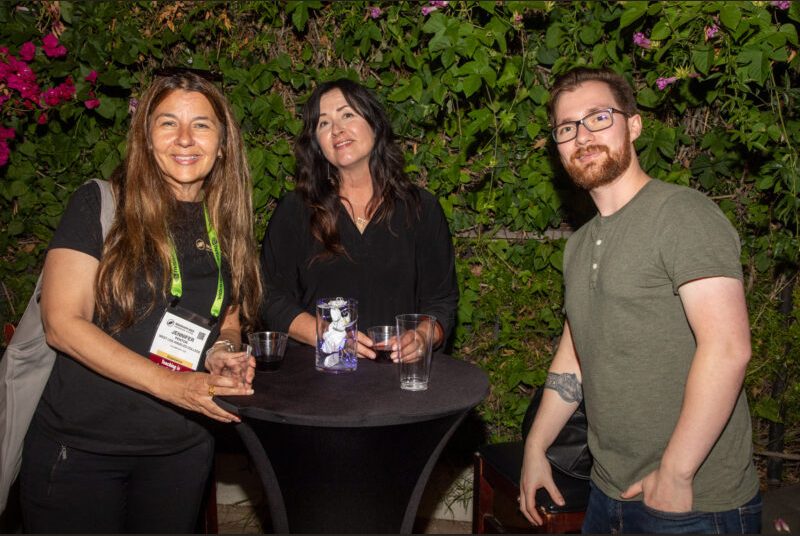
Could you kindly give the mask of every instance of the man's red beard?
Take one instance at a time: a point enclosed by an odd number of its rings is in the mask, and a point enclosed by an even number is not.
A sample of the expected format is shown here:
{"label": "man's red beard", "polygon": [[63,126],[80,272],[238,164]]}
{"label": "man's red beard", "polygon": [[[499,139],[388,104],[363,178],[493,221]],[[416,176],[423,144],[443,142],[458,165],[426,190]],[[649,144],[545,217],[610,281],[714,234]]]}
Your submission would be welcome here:
{"label": "man's red beard", "polygon": [[[579,187],[586,190],[591,190],[610,183],[617,179],[630,165],[632,157],[631,147],[629,136],[626,131],[626,140],[619,152],[612,153],[606,145],[592,145],[581,148],[574,152],[568,161],[563,161],[564,167],[574,183]],[[582,166],[576,160],[585,154],[597,151],[606,153],[606,158],[601,162],[592,162],[587,166]]]}

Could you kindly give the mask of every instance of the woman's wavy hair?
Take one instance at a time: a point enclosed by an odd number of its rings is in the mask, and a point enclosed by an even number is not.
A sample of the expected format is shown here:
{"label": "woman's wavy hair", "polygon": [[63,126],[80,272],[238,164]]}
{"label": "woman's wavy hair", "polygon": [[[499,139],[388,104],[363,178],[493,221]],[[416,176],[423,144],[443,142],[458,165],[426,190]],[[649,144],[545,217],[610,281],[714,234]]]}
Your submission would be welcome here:
{"label": "woman's wavy hair", "polygon": [[374,145],[370,155],[369,164],[373,187],[373,196],[365,210],[375,221],[390,220],[397,202],[405,204],[409,218],[419,215],[420,206],[419,193],[404,171],[405,164],[402,152],[396,141],[388,116],[377,98],[366,87],[347,79],[339,79],[322,83],[316,87],[303,107],[303,127],[295,143],[296,169],[296,189],[311,210],[311,233],[324,247],[324,251],[320,256],[346,255],[336,228],[337,217],[342,207],[339,196],[340,178],[338,171],[325,157],[319,144],[316,133],[320,112],[320,101],[322,96],[332,90],[339,89],[350,106],[368,122],[374,134]]}
{"label": "woman's wavy hair", "polygon": [[[153,311],[158,296],[166,297],[169,280],[171,240],[170,230],[171,218],[177,213],[178,203],[153,154],[150,129],[156,107],[174,91],[198,92],[208,99],[221,126],[220,155],[203,185],[204,199],[213,225],[217,232],[222,252],[230,267],[232,283],[230,294],[232,305],[239,305],[244,327],[253,327],[257,322],[262,293],[262,286],[253,234],[252,183],[240,131],[229,103],[216,84],[195,73],[178,71],[165,76],[158,76],[140,100],[133,117],[127,140],[127,157],[111,178],[117,204],[115,220],[105,241],[95,287],[97,312],[101,323],[115,334]],[[146,303],[136,303],[136,291],[143,288],[151,297]]]}

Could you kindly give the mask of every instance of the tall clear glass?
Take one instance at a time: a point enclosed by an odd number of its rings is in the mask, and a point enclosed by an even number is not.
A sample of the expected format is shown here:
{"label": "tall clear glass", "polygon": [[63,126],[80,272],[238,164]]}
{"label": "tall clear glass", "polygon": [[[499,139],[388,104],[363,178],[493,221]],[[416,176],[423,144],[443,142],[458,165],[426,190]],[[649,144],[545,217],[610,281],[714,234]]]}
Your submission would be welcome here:
{"label": "tall clear glass", "polygon": [[418,314],[403,314],[396,317],[400,361],[399,364],[400,386],[403,390],[419,391],[428,389],[431,366],[432,343],[435,331],[436,318],[430,315]]}

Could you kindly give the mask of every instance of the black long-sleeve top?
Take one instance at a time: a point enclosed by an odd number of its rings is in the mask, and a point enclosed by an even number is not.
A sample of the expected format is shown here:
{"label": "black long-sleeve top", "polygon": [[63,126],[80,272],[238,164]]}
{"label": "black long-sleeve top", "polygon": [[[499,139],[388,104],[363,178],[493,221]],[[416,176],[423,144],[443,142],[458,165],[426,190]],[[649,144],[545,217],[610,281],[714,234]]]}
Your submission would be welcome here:
{"label": "black long-sleeve top", "polygon": [[266,297],[265,318],[268,329],[286,332],[294,319],[303,311],[315,315],[316,299],[341,296],[358,300],[358,329],[364,333],[372,325],[395,325],[395,315],[407,313],[421,313],[434,315],[444,329],[446,340],[454,326],[459,293],[455,273],[454,250],[446,218],[436,198],[429,192],[419,189],[421,210],[408,221],[406,207],[401,203],[396,204],[391,219],[369,223],[362,236],[344,208],[339,211],[337,226],[341,242],[350,258],[344,255],[312,260],[324,248],[310,232],[310,212],[299,194],[290,191],[280,202],[272,216],[262,245],[261,262],[266,281]]}

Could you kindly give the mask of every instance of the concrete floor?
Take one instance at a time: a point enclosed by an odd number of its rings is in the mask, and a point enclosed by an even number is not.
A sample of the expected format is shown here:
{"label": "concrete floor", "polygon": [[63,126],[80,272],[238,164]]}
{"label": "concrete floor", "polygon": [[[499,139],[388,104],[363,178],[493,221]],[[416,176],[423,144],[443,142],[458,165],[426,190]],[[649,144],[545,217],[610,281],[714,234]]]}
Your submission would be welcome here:
{"label": "concrete floor", "polygon": [[[245,503],[238,505],[228,505],[222,504],[218,505],[218,526],[219,534],[256,534],[263,533],[259,512],[253,505]],[[471,534],[471,522],[436,519],[432,520],[418,519],[414,532],[421,534]]]}

